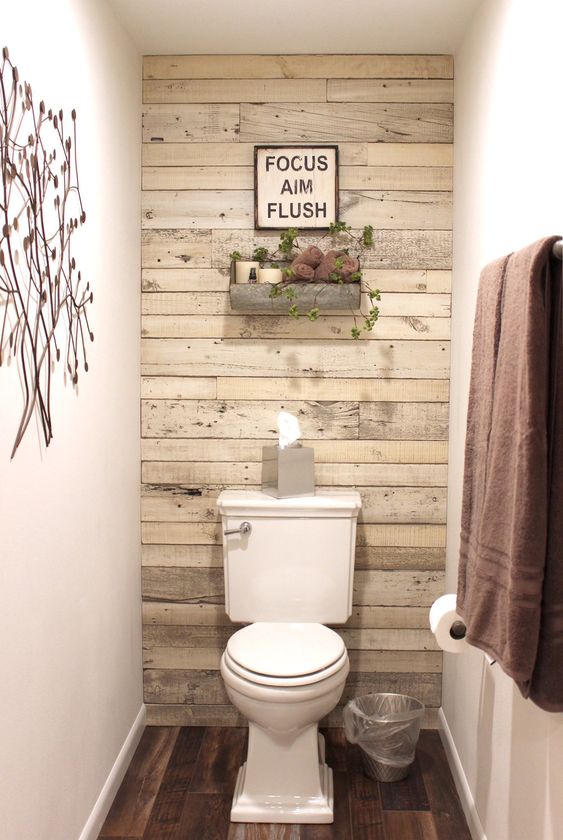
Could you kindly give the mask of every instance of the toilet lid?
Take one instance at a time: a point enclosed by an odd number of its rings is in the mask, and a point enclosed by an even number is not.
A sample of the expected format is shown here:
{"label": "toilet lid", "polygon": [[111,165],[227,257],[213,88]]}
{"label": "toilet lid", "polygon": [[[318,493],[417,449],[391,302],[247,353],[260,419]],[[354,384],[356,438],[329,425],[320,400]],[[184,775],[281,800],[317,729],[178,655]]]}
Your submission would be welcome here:
{"label": "toilet lid", "polygon": [[249,671],[275,677],[296,677],[314,673],[328,667],[338,660],[345,652],[345,644],[337,633],[321,624],[313,623],[266,623],[258,622],[243,628],[230,637],[227,646],[228,655],[242,667]]}

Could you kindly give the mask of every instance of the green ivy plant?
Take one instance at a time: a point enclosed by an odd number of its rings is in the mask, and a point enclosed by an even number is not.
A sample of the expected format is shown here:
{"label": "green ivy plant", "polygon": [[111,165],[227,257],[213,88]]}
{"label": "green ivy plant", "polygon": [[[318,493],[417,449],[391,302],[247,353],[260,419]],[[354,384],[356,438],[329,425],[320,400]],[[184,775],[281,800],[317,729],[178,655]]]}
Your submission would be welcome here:
{"label": "green ivy plant", "polygon": [[[328,231],[317,242],[319,248],[327,239],[332,247],[358,259],[361,267],[362,258],[366,251],[374,247],[374,228],[370,225],[364,226],[357,236],[352,230],[351,226],[341,220],[330,224]],[[299,244],[299,231],[295,228],[290,228],[281,232],[277,249],[271,254],[265,246],[255,247],[252,254],[252,259],[261,263],[268,262],[271,267],[279,269],[279,262],[290,262],[303,250]],[[352,312],[354,324],[351,330],[352,339],[359,339],[363,332],[370,332],[379,318],[379,308],[373,301],[379,302],[381,298],[379,289],[374,289],[365,281],[361,269],[349,276],[351,281],[360,283],[360,288],[369,301],[369,308],[360,310],[361,317],[359,321],[356,313]],[[300,312],[296,300],[298,296],[296,289],[292,282],[295,273],[291,266],[286,266],[282,271],[282,281],[272,286],[268,297],[273,300],[284,297],[289,304],[288,315],[293,318],[307,317],[312,323],[319,317],[320,309],[317,305],[306,312]],[[332,283],[344,284],[343,267],[344,257],[338,257],[335,262],[335,269],[329,276],[326,286]],[[236,250],[229,255],[232,261],[243,260],[242,255]],[[364,307],[364,296],[362,295],[362,307]],[[316,297],[322,295],[322,288]]]}

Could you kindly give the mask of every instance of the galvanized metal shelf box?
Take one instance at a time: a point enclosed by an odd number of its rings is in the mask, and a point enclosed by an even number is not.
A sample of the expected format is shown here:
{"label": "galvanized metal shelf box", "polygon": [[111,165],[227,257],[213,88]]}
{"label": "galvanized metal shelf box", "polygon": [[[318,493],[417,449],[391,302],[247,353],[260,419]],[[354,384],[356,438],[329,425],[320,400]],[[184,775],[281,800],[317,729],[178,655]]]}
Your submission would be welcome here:
{"label": "galvanized metal shelf box", "polygon": [[[344,284],[332,283],[313,283],[305,281],[289,281],[283,284],[285,288],[292,287],[295,291],[296,295],[293,301],[302,313],[314,307],[318,307],[321,312],[335,310],[359,310],[361,297],[360,282]],[[274,299],[269,297],[272,286],[268,283],[238,284],[234,282],[234,271],[231,269],[230,296],[231,308],[235,310],[265,314],[270,313],[286,313],[290,304],[285,296],[278,297]]]}

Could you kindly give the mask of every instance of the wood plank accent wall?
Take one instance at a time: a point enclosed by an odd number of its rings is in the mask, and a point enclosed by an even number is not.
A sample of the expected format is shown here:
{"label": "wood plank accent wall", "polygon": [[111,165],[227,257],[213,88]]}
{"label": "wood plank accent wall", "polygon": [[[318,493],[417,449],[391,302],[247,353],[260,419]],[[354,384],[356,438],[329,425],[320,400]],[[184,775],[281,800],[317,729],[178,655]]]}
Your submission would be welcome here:
{"label": "wood plank accent wall", "polygon": [[[372,690],[412,693],[428,705],[430,726],[441,695],[441,656],[428,629],[428,607],[442,590],[445,547],[451,242],[453,64],[450,56],[149,56],[145,58],[143,134],[142,501],[145,696],[150,724],[240,724],[226,696],[218,670],[221,652],[233,628],[224,612],[221,536],[215,501],[222,487],[255,487],[259,484],[261,445],[275,439],[276,414],[282,407],[299,415],[306,441],[315,448],[317,483],[323,487],[357,487],[364,501],[358,532],[353,615],[341,632],[350,653],[352,668],[343,699]],[[253,230],[253,147],[256,142],[337,142],[340,150],[341,218],[353,225],[373,224],[377,243],[366,264],[368,281],[382,290],[381,317],[373,333],[355,342],[349,338],[350,317],[334,312],[313,323],[230,311],[228,292],[229,252],[274,242],[278,237]],[[341,721],[338,708],[328,723]]]}

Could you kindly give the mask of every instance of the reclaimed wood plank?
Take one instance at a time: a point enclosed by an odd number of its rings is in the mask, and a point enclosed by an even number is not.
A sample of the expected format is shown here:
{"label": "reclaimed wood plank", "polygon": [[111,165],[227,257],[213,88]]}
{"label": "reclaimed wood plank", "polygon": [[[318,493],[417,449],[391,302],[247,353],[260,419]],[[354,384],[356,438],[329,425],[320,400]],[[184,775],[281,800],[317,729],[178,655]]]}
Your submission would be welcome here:
{"label": "reclaimed wood plank", "polygon": [[417,144],[413,145],[405,143],[373,143],[367,145],[367,162],[369,166],[414,166],[425,167],[442,166],[453,167],[453,144]]}
{"label": "reclaimed wood plank", "polygon": [[221,657],[224,650],[223,646],[204,648],[151,646],[146,644],[143,648],[143,668],[172,669],[219,670]]}
{"label": "reclaimed wood plank", "polygon": [[254,55],[217,55],[143,56],[144,79],[162,79],[297,78],[446,78],[453,78],[453,58],[449,55]]}
{"label": "reclaimed wood plank", "polygon": [[[142,143],[142,160],[143,166],[242,166],[252,167],[254,163],[254,144],[241,142],[234,144],[214,143],[210,142],[200,143],[195,142],[190,144],[182,143]],[[339,164],[344,165],[367,165],[367,143],[347,143],[339,143]]]}
{"label": "reclaimed wood plank", "polygon": [[[349,650],[397,650],[440,651],[426,622],[426,629],[414,627],[353,627],[348,625],[334,628],[344,641]],[[231,635],[240,627],[229,623],[221,625],[205,625],[147,624],[143,629],[143,646],[148,647],[208,648],[212,647],[225,646]],[[394,608],[371,608],[363,607],[364,612],[377,610],[381,613],[402,610],[406,613],[415,613],[419,609],[414,607]],[[169,603],[170,616],[178,616],[181,610],[195,609],[194,605],[175,604]],[[208,611],[213,605],[203,605]],[[151,605],[147,602],[143,608],[148,609]],[[427,621],[428,609],[424,608]],[[163,608],[162,604],[159,610],[162,614]],[[215,609],[221,609],[220,605],[216,605]]]}
{"label": "reclaimed wood plank", "polygon": [[370,268],[362,270],[364,280],[372,288],[378,288],[381,292],[406,293],[451,293],[451,271],[425,269],[421,270],[399,270],[395,269],[381,270]]}
{"label": "reclaimed wood plank", "polygon": [[200,727],[221,725],[222,726],[244,726],[249,722],[229,703],[210,705],[204,704],[193,706],[169,704],[165,705],[159,704],[146,704],[146,720],[148,726],[176,725],[181,726]]}
{"label": "reclaimed wood plank", "polygon": [[451,192],[388,191],[367,190],[341,190],[339,214],[341,219],[354,227],[368,223],[378,229],[424,229],[447,230],[452,228],[452,203]]}
{"label": "reclaimed wood plank", "polygon": [[[219,672],[200,670],[170,669],[145,669],[144,677],[145,702],[150,703],[179,704],[184,703],[197,705],[225,704],[229,701]],[[395,692],[415,696],[428,706],[439,706],[441,698],[441,675],[420,673],[385,673],[353,672],[349,674],[342,698],[344,703],[358,694],[376,692]]]}
{"label": "reclaimed wood plank", "polygon": [[329,379],[273,377],[269,378],[218,376],[217,381],[217,395],[219,399],[260,399],[265,400],[289,398],[293,399],[344,400],[367,402],[379,401],[402,402],[448,402],[449,384],[447,379],[432,380],[428,379],[413,380],[405,379],[360,379],[354,378],[333,380]]}
{"label": "reclaimed wood plank", "polygon": [[[422,79],[356,79],[345,78],[341,79],[328,79],[327,84],[327,101],[332,102],[395,102],[446,103],[453,103],[454,86],[452,80]],[[269,101],[265,98],[261,101]]]}
{"label": "reclaimed wood plank", "polygon": [[[445,568],[445,552],[443,547],[375,546],[356,546],[356,569],[403,569],[440,570]],[[166,565],[177,566],[182,565],[200,567],[222,566],[223,560],[222,546],[216,545],[176,545],[154,544],[141,546],[143,565],[152,565],[161,566]],[[216,521],[213,517],[208,521]]]}
{"label": "reclaimed wood plank", "polygon": [[[321,315],[312,323],[305,317],[295,320],[286,314],[268,315],[199,315],[143,315],[140,335],[146,338],[239,338],[269,339],[288,338],[350,340],[354,325],[361,329],[364,317]],[[449,318],[410,316],[380,317],[373,331],[362,332],[359,341],[379,340],[449,340],[451,331]],[[300,310],[303,315],[308,307],[300,304]]]}
{"label": "reclaimed wood plank", "polygon": [[448,403],[401,403],[397,402],[371,403],[336,402],[332,403],[310,401],[297,405],[292,400],[283,402],[251,400],[245,401],[185,400],[142,400],[142,437],[165,438],[192,438],[221,437],[235,439],[258,439],[277,438],[278,434],[274,419],[280,409],[298,413],[304,438],[310,441],[318,439],[358,439],[358,419],[360,419],[360,438],[370,440],[421,440],[447,440]]}
{"label": "reclaimed wood plank", "polygon": [[254,339],[143,339],[141,345],[142,375],[167,375],[224,376],[228,372],[236,376],[324,376],[328,378],[369,377],[381,378],[434,379],[449,378],[449,343],[440,341],[388,341],[384,340],[356,341],[340,341],[337,348],[330,340],[312,340],[305,342],[290,340],[262,340],[259,354]]}
{"label": "reclaimed wood plank", "polygon": [[[275,103],[253,104],[242,103],[240,107],[240,139],[244,142],[330,142],[351,141],[433,143],[438,142],[451,143],[453,138],[453,106],[448,104],[406,103]],[[181,139],[177,130],[173,135],[166,133],[167,141]],[[176,106],[176,108],[186,108],[199,106]],[[164,126],[161,119],[161,134]]]}
{"label": "reclaimed wood plank", "polygon": [[[438,572],[370,570],[368,571],[356,571],[354,581],[354,605],[359,606],[430,606],[444,590],[444,572]],[[183,603],[224,603],[224,578],[223,569],[211,568],[176,567],[142,567],[142,594],[144,599],[148,601]]]}
{"label": "reclaimed wood plank", "polygon": [[[198,647],[210,647],[225,643],[229,636],[237,627],[230,622],[223,605],[197,604],[182,604],[167,602],[146,602],[142,604],[144,626],[143,631],[144,644],[151,647],[176,645],[184,648],[187,643],[193,645],[193,633],[198,632]],[[346,630],[361,629],[377,629],[385,631],[403,629],[424,631],[423,635],[407,636],[408,646],[399,649],[426,649],[438,650],[437,646],[430,648],[426,644],[431,636],[428,635],[428,609],[424,607],[402,607],[354,606],[351,615],[345,626]],[[381,644],[389,646],[389,642],[400,641],[403,645],[406,637],[394,635],[377,634],[374,649],[382,649]],[[206,636],[206,628],[215,634]],[[217,637],[216,630],[221,630],[223,635]]]}
{"label": "reclaimed wood plank", "polygon": [[[174,704],[161,705],[147,704],[147,725],[207,726],[212,725],[235,726],[247,725],[247,721],[237,711],[231,704],[225,704],[189,706]],[[333,727],[342,728],[342,705],[338,705],[320,724],[324,727]],[[426,708],[423,723],[424,729],[437,729],[439,724],[437,715],[438,709],[434,708]],[[375,840],[370,834],[369,840]]]}
{"label": "reclaimed wood plank", "polygon": [[199,142],[203,141],[220,142],[238,142],[240,122],[239,118],[240,110],[238,104],[149,104],[143,106],[142,125],[142,138],[144,143],[181,142]]}
{"label": "reclaimed wood plank", "polygon": [[155,543],[159,544],[222,545],[222,533],[219,523],[200,523],[182,522],[156,523],[141,523],[141,538],[143,544]]}
{"label": "reclaimed wood plank", "polygon": [[[318,483],[332,488],[337,487],[375,486],[444,487],[447,483],[447,466],[440,464],[350,464],[341,462],[336,464],[326,463],[317,463],[315,470],[315,478]],[[180,484],[188,487],[213,486],[230,487],[234,485],[245,486],[257,486],[261,484],[262,463],[226,462],[144,461],[142,468],[142,481],[151,484]]]}
{"label": "reclaimed wood plank", "polygon": [[184,167],[142,167],[142,190],[218,190],[229,189],[252,190],[254,183],[254,172],[252,167],[232,166],[218,166],[198,167],[194,166]]}
{"label": "reclaimed wood plank", "polygon": [[249,190],[228,190],[185,190],[173,191],[165,190],[143,191],[142,196],[142,228],[147,229],[174,229],[223,228],[236,229],[243,228],[254,229],[254,203],[253,192]]}
{"label": "reclaimed wood plank", "polygon": [[[252,189],[242,187],[242,178],[231,179],[239,186],[204,189],[184,188],[184,182],[198,182],[189,176],[176,185],[175,180],[166,175],[172,170],[164,169],[165,188],[155,189],[145,187],[142,196],[142,225],[144,229],[254,229],[254,194]],[[438,191],[388,190],[340,190],[340,218],[354,227],[369,224],[378,229],[395,230],[450,230],[452,226],[452,214],[451,193]],[[214,182],[220,178],[216,174]]]}
{"label": "reclaimed wood plank", "polygon": [[[375,247],[362,256],[362,269],[388,269],[401,270],[411,269],[449,270],[452,265],[452,236],[450,230],[377,230],[374,235]],[[232,231],[224,229],[213,231],[212,242],[212,265],[217,268],[228,269],[230,265],[230,255],[235,249],[243,253],[252,253],[253,243],[275,250],[279,242],[279,237],[249,230]],[[299,241],[303,247],[319,241],[318,236],[300,236]]]}
{"label": "reclaimed wood plank", "polygon": [[225,645],[238,626],[231,622],[225,612],[224,605],[200,604],[157,603],[143,602],[143,647],[173,646],[181,648],[190,647],[208,648]]}
{"label": "reclaimed wood plank", "polygon": [[[207,291],[197,292],[159,292],[153,291],[142,296],[142,315],[230,315],[244,317],[232,309],[228,293]],[[450,314],[450,294],[406,293],[387,292],[378,303],[381,318],[435,318],[448,319]],[[261,323],[265,326],[271,319],[273,323],[299,328],[299,323],[288,317],[289,302],[281,301],[282,311],[274,312],[269,310],[268,302],[261,313],[247,313],[248,317],[258,318],[260,314],[268,316]],[[332,314],[328,315],[321,314],[320,319],[323,324],[325,318],[340,318],[337,324],[353,324],[350,308],[342,307],[339,315]],[[314,328],[315,324],[305,320],[305,327]],[[247,284],[247,289],[251,294],[256,291],[254,287]],[[261,292],[267,284],[258,284]],[[337,290],[330,287],[330,291],[340,291],[346,287],[341,287]],[[322,302],[319,295],[316,304],[320,306]],[[295,284],[295,288],[298,293],[302,287]],[[374,331],[376,335],[380,325],[376,324]],[[225,320],[225,329],[229,325]]]}
{"label": "reclaimed wood plank", "polygon": [[[236,711],[232,705],[207,705],[189,706],[172,704],[162,705],[147,704],[147,725],[207,726],[212,725],[237,726],[246,726],[248,722]],[[342,729],[342,715],[343,705],[339,704],[330,714],[321,721],[321,727],[335,729]],[[439,726],[437,707],[426,708],[422,727],[426,730],[436,730]],[[373,840],[370,834],[369,840]]]}
{"label": "reclaimed wood plank", "polygon": [[[439,650],[431,630],[374,628],[342,629],[335,628],[341,635],[348,650],[396,649],[401,650]],[[383,689],[390,691],[395,689]]]}
{"label": "reclaimed wood plank", "polygon": [[167,268],[165,269],[142,269],[142,291],[146,293],[156,292],[229,292],[230,278],[227,272],[216,269]]}
{"label": "reclaimed wood plank", "polygon": [[[440,673],[442,666],[442,653],[434,651],[350,651],[350,667],[355,670],[402,673]],[[155,647],[147,646],[143,652],[143,664],[145,668],[174,669],[219,670],[220,662],[224,647],[208,648]]]}
{"label": "reclaimed wood plank", "polygon": [[[325,102],[327,98],[327,82],[323,79],[239,79],[230,77],[223,79],[151,79],[143,81],[143,103],[206,103],[277,102]],[[443,81],[422,82],[430,97],[435,86],[434,96],[439,96]],[[423,93],[422,89],[413,86],[413,98]],[[441,98],[430,100],[423,99],[418,101],[454,101]],[[452,84],[445,82],[448,87]]]}
{"label": "reclaimed wood plank", "polygon": [[166,601],[190,603],[224,603],[224,569],[210,568],[160,567],[142,567],[142,595],[144,600]]}
{"label": "reclaimed wood plank", "polygon": [[380,524],[362,523],[358,525],[357,540],[359,546],[386,546],[393,547],[404,546],[441,547],[445,546],[446,532],[445,526],[441,525],[419,524]]}
{"label": "reclaimed wood plank", "polygon": [[[181,566],[204,567],[223,567],[223,550],[221,546],[197,545],[166,545],[155,544],[141,546],[141,552],[142,566]],[[202,515],[203,520],[215,521],[215,511],[210,509],[211,517],[205,517],[205,511]]]}
{"label": "reclaimed wood plank", "polygon": [[356,549],[355,568],[360,569],[376,568],[381,569],[445,569],[445,549],[440,547],[425,547],[425,549],[402,546],[373,547],[359,546]]}
{"label": "reclaimed wood plank", "polygon": [[375,403],[363,402],[359,404],[360,418],[360,438],[381,439],[420,439],[447,440],[448,434],[448,403]]}
{"label": "reclaimed wood plank", "polygon": [[[303,439],[303,445],[314,447],[316,463],[421,463],[440,464],[447,463],[447,441],[394,441],[360,440],[353,441],[311,440]],[[142,461],[161,461],[262,462],[262,446],[272,445],[272,437],[255,440],[237,439],[202,439],[194,440],[179,438],[146,439],[141,442]]]}
{"label": "reclaimed wood plank", "polygon": [[262,438],[272,435],[278,436],[275,420],[278,412],[283,409],[298,414],[303,435],[311,439],[319,438],[350,439],[357,438],[358,422],[358,405],[352,402],[322,403],[313,402],[296,404],[291,401],[282,403],[254,401],[241,402],[193,400],[149,400],[142,402],[142,433],[144,437],[165,437]]}
{"label": "reclaimed wood plank", "polygon": [[220,675],[212,671],[176,669],[146,669],[143,674],[144,688],[144,700],[148,703],[165,703],[196,705],[202,704],[209,705],[228,703],[228,698]]}
{"label": "reclaimed wood plank", "polygon": [[347,166],[341,165],[339,169],[339,184],[341,190],[361,190],[365,189],[376,190],[451,191],[453,186],[453,169],[449,167],[395,166]]}
{"label": "reclaimed wood plank", "polygon": [[354,605],[361,606],[429,606],[444,592],[444,572],[403,571],[357,570],[354,577]]}
{"label": "reclaimed wood plank", "polygon": [[[445,526],[425,524],[364,524],[358,525],[357,536],[358,545],[377,546],[402,546],[441,547],[445,545]],[[143,545],[151,543],[177,545],[181,544],[222,545],[222,531],[219,523],[168,522],[144,522],[141,527]]]}
{"label": "reclaimed wood plank", "polygon": [[217,396],[217,378],[179,377],[141,377],[141,399],[170,399],[174,400],[189,399],[199,399],[214,400]]}
{"label": "reclaimed wood plank", "polygon": [[141,234],[141,252],[142,264],[144,268],[173,268],[189,266],[191,268],[203,268],[211,266],[211,230],[192,231],[188,230],[144,230]]}
{"label": "reclaimed wood plank", "polygon": [[143,628],[143,647],[147,648],[164,647],[173,647],[182,649],[188,646],[196,648],[225,647],[229,639],[241,626],[233,624],[222,626],[179,626],[169,625],[165,626],[153,625]]}
{"label": "reclaimed wood plank", "polygon": [[[446,520],[446,505],[447,493],[445,487],[407,487],[391,486],[361,487],[356,486],[362,497],[362,509],[359,516],[359,521],[373,523],[400,523],[443,524]],[[205,495],[194,495],[192,490],[183,486],[174,484],[146,484],[142,487],[141,500],[141,521],[175,522],[220,521],[216,502],[220,489],[206,489]]]}

